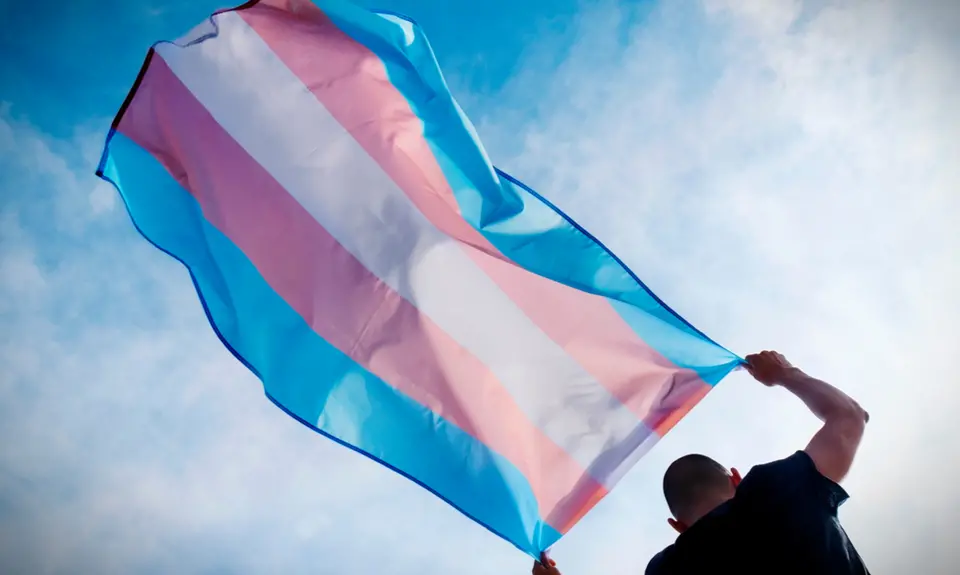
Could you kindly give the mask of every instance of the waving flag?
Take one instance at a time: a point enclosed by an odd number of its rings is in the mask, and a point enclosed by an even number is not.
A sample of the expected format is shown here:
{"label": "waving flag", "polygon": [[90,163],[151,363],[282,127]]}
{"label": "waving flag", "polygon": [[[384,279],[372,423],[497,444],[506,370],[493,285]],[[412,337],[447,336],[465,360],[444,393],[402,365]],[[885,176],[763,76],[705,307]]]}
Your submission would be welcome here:
{"label": "waving flag", "polygon": [[414,23],[397,16],[372,13],[343,0],[261,0],[216,14],[179,41],[155,45],[111,129],[98,173],[118,188],[136,226],[151,243],[187,265],[210,321],[223,343],[262,380],[268,398],[311,428],[403,474],[532,556],[550,547],[608,492],[630,467],[741,360],[677,316],[599,242],[539,195],[491,165],[472,127],[448,91],[425,37]]}

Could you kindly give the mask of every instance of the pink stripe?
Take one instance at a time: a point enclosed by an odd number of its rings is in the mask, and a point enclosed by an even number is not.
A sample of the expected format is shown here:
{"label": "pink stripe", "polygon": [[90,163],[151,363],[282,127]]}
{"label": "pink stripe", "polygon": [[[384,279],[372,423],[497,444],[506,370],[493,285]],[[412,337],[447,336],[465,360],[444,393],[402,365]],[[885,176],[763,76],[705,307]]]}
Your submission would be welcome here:
{"label": "pink stripe", "polygon": [[671,418],[669,407],[684,403],[694,391],[708,387],[695,371],[678,368],[639,338],[605,299],[532,274],[509,261],[460,215],[458,203],[422,132],[423,126],[402,94],[393,86],[379,57],[341,31],[311,2],[306,0],[262,0],[256,6],[238,12],[325,107],[387,173],[436,227],[459,242],[469,255],[542,330],[652,429],[662,428],[662,422]]}
{"label": "pink stripe", "polygon": [[286,190],[232,139],[180,81],[159,55],[155,56],[137,94],[122,119],[119,130],[157,158],[198,201],[206,218],[245,253],[267,282],[302,316],[315,332],[395,388],[467,432],[513,463],[527,477],[540,506],[542,516],[551,524],[562,524],[602,487],[587,476],[583,468],[531,423],[487,367],[364,267],[315,221]]}

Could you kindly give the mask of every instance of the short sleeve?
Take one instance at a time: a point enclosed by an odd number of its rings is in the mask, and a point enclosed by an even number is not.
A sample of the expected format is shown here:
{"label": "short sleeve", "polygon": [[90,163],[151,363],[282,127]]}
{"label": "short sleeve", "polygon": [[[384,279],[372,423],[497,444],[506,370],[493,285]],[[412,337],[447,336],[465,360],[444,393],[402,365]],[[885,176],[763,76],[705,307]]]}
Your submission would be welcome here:
{"label": "short sleeve", "polygon": [[800,503],[825,506],[833,512],[850,497],[841,486],[821,474],[808,454],[803,451],[799,451],[784,459],[757,466],[751,470],[743,480],[737,494],[738,500],[741,496],[754,500],[781,500],[788,498],[795,503]]}

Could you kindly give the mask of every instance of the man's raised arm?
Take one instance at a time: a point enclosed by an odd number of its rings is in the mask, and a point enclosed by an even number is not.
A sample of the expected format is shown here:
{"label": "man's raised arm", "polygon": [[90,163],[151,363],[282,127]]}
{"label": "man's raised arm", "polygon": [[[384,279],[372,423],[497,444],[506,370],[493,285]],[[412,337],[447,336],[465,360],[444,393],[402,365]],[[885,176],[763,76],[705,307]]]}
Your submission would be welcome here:
{"label": "man's raised arm", "polygon": [[858,403],[838,389],[824,382],[809,376],[789,363],[784,356],[775,352],[765,351],[746,358],[748,371],[760,382],[769,386],[780,385],[801,399],[814,414],[823,422],[823,426],[814,436],[805,449],[821,474],[839,484],[847,474],[860,444],[869,415]]}

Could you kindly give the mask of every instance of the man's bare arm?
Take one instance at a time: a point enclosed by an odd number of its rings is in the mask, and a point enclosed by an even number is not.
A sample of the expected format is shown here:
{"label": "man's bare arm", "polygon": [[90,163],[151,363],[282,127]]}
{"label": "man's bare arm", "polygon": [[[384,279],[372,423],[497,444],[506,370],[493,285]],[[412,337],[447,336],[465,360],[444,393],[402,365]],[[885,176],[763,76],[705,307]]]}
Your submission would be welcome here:
{"label": "man's bare arm", "polygon": [[779,385],[790,391],[805,403],[824,424],[804,449],[814,462],[821,474],[839,484],[848,473],[860,444],[869,416],[858,403],[841,391],[827,383],[812,377],[791,365],[783,356],[775,352],[763,352],[747,358],[749,371],[760,381],[768,386]]}
{"label": "man's bare arm", "polygon": [[863,436],[868,415],[857,403],[844,393],[823,381],[813,378],[794,368],[788,372],[780,384],[802,400],[824,424],[811,440],[805,450],[814,462],[821,474],[837,483],[841,482],[849,471]]}

